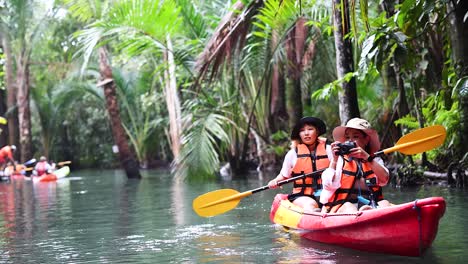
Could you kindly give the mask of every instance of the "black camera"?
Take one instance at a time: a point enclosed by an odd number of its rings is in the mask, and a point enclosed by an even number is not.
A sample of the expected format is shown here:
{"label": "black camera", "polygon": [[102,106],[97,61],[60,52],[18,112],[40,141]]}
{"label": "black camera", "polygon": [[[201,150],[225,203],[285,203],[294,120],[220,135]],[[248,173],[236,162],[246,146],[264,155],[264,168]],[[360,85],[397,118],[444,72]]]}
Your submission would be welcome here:
{"label": "black camera", "polygon": [[340,149],[336,152],[334,153],[337,155],[344,155],[349,154],[351,149],[355,148],[357,146],[355,142],[351,141],[346,141],[343,143],[338,143],[337,145],[339,148]]}

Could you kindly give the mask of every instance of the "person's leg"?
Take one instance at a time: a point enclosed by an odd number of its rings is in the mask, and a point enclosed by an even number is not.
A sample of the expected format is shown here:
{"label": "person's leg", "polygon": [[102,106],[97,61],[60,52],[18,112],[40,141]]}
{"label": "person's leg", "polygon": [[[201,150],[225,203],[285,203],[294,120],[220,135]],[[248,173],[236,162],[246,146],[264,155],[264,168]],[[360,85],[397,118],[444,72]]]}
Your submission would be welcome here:
{"label": "person's leg", "polygon": [[380,208],[392,206],[393,204],[391,203],[387,200],[382,200],[378,202],[378,207]]}
{"label": "person's leg", "polygon": [[318,204],[313,198],[307,196],[303,196],[296,198],[292,203],[301,207],[306,211],[314,212],[317,207],[318,209]]}
{"label": "person's leg", "polygon": [[349,202],[345,202],[338,210],[337,213],[350,213],[357,212],[357,207],[356,205]]}
{"label": "person's leg", "polygon": [[360,211],[368,210],[373,209],[370,205],[364,205],[360,207],[359,210]]}

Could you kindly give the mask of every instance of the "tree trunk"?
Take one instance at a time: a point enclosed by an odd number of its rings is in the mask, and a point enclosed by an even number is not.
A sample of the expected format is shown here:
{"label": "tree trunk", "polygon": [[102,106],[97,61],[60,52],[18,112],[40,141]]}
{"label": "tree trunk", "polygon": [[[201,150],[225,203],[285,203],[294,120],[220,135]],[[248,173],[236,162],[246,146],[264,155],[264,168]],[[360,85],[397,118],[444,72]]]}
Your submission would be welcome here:
{"label": "tree trunk", "polygon": [[119,107],[116,92],[116,85],[113,79],[112,69],[110,67],[106,47],[99,47],[99,62],[101,78],[100,85],[103,85],[106,102],[106,106],[110,120],[112,133],[118,149],[120,164],[124,169],[128,178],[141,178],[139,170],[139,166],[134,153],[129,146],[127,136],[121,122]]}
{"label": "tree trunk", "polygon": [[301,85],[294,79],[290,79],[285,83],[287,83],[286,88],[286,96],[287,100],[286,102],[289,119],[289,127],[293,127],[300,119],[302,115],[302,110],[301,89]]}
{"label": "tree trunk", "polygon": [[169,35],[166,39],[167,43],[167,49],[164,54],[164,57],[167,63],[167,67],[164,72],[165,78],[165,94],[167,107],[169,118],[169,129],[171,146],[172,152],[174,156],[174,160],[178,159],[180,153],[181,143],[181,109],[180,102],[177,90],[177,86],[175,72],[175,64],[174,57],[172,53],[172,43]]}
{"label": "tree trunk", "polygon": [[[4,146],[8,144],[7,133],[7,123],[6,125],[0,124],[0,146]],[[1,89],[0,90],[0,115],[1,117],[5,117],[6,110],[7,110],[5,102],[6,94],[5,90]]]}
{"label": "tree trunk", "polygon": [[[448,12],[450,16],[451,43],[453,60],[457,69],[457,74],[459,79],[468,76],[468,26],[467,22],[464,22],[466,13],[468,12],[468,1],[455,1],[449,1],[448,8]],[[468,144],[462,144],[468,141],[468,81],[465,81],[458,92],[459,99],[460,123],[461,128],[459,132],[460,140],[460,149],[457,154],[459,155],[460,160],[464,154],[468,152]],[[453,4],[457,2],[457,4]]]}
{"label": "tree trunk", "polygon": [[288,60],[287,65],[288,74],[287,97],[287,108],[289,116],[289,124],[291,128],[299,121],[303,114],[302,93],[301,85],[302,69],[302,60],[305,50],[306,39],[308,28],[305,24],[305,18],[299,18],[296,22],[294,29],[289,34],[286,46]]}
{"label": "tree trunk", "polygon": [[25,52],[26,51],[21,51],[17,59],[17,76],[16,74],[17,82],[17,98],[18,110],[19,132],[20,130],[19,138],[20,146],[19,150],[20,162],[22,163],[32,158],[32,146],[31,125],[30,102],[29,72],[29,61],[28,57]]}
{"label": "tree trunk", "polygon": [[[391,147],[402,135],[400,126],[395,126],[394,122],[403,116],[409,113],[408,103],[407,105],[405,90],[399,64],[395,57],[391,59],[392,63],[383,65],[381,70],[384,88],[383,97],[386,101],[391,96],[392,92],[396,87],[399,92],[398,103],[396,107],[390,107],[384,110],[381,121],[385,126],[383,137],[381,136],[382,148]],[[386,13],[388,18],[394,15],[396,0],[385,0],[381,3],[381,7]]]}
{"label": "tree trunk", "polygon": [[[348,0],[334,0],[333,14],[334,26],[335,27],[334,32],[336,55],[336,63],[338,79],[343,79],[346,74],[349,73],[354,72],[352,46],[351,39],[344,37],[350,32],[349,25],[349,11]],[[357,97],[356,81],[353,76],[349,81],[350,82],[343,81],[342,86],[342,90],[338,93],[339,105],[339,115],[342,124],[346,123],[349,119],[360,116]]]}
{"label": "tree trunk", "polygon": [[[5,62],[5,86],[6,90],[5,90],[0,90],[0,116],[2,117],[6,117],[7,108],[6,101],[7,92],[8,88],[8,84],[11,79],[9,79],[7,66],[6,64],[10,63],[11,65],[11,62]],[[8,124],[4,125],[0,125],[0,145],[3,146],[8,144],[8,132],[7,127],[8,129]],[[12,55],[9,55],[10,51],[5,51],[5,49],[9,49],[8,45],[10,44],[7,42],[0,33],[0,49],[1,47],[6,61]],[[8,48],[5,48],[6,45]]]}
{"label": "tree trunk", "polygon": [[19,123],[18,119],[17,98],[17,88],[16,84],[14,80],[14,76],[13,59],[11,51],[10,42],[7,38],[7,35],[4,35],[2,41],[3,39],[3,49],[5,57],[5,82],[7,97],[6,105],[7,111],[6,109],[7,114],[5,117],[8,121],[8,130],[1,133],[7,135],[8,135],[8,144],[13,145],[11,144],[19,146]]}
{"label": "tree trunk", "polygon": [[[271,131],[275,132],[282,129],[287,131],[288,123],[287,125],[288,115],[286,110],[285,91],[285,86],[286,84],[283,72],[284,63],[278,62],[272,66],[271,90],[271,94],[270,101],[271,99],[269,122]],[[278,37],[276,31],[273,31],[271,45],[272,45],[272,49],[276,49],[278,42]]]}

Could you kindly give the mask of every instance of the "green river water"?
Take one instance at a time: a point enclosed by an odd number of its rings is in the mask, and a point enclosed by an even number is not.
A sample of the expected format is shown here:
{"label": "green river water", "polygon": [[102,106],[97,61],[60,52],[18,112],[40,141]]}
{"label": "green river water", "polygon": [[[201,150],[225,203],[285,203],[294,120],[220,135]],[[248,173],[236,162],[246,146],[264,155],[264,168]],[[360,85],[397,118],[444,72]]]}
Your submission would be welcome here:
{"label": "green river water", "polygon": [[0,263],[303,263],[465,263],[468,258],[468,233],[465,229],[468,225],[467,209],[468,197],[466,191],[442,186],[426,186],[409,189],[384,188],[385,197],[396,204],[430,196],[443,196],[447,203],[447,210],[439,225],[439,232],[432,246],[423,257],[405,257],[367,253],[308,241],[287,233],[270,222],[269,213],[273,196],[279,192],[289,192],[289,188],[264,191],[243,199],[235,209],[213,218],[202,218],[192,211],[193,198],[210,191],[226,188],[244,191],[265,185],[275,174],[260,176],[254,173],[243,179],[221,179],[215,182],[191,183],[173,181],[167,172],[161,171],[145,171],[143,180],[127,180],[122,171],[115,170],[86,170],[72,172],[69,177],[54,183],[34,183],[27,181],[0,182]]}

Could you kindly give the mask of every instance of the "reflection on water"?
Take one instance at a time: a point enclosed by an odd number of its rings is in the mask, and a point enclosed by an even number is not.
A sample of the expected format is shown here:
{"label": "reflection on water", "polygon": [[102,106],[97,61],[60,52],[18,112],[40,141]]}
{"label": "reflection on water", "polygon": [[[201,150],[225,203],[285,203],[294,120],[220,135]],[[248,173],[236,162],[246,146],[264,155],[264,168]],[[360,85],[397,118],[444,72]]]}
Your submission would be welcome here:
{"label": "reflection on water", "polygon": [[421,259],[360,252],[305,240],[272,224],[269,219],[269,212],[273,196],[279,192],[289,192],[291,186],[286,186],[281,190],[271,190],[257,193],[243,199],[236,209],[212,218],[200,218],[191,209],[193,199],[200,195],[217,189],[228,188],[244,191],[262,186],[275,175],[251,175],[243,179],[222,180],[209,183],[190,183],[173,181],[168,173],[159,171],[145,171],[143,180],[127,180],[122,171],[105,171],[89,170],[72,173],[68,179],[54,183],[34,183],[27,181],[0,182],[0,263],[325,263],[461,263],[468,258],[468,238],[464,229],[468,222],[468,214],[464,208],[468,201],[465,191],[434,186],[411,189],[385,188],[386,198],[396,203],[432,196],[443,196],[447,202],[447,211],[441,221],[438,235],[431,249]]}

